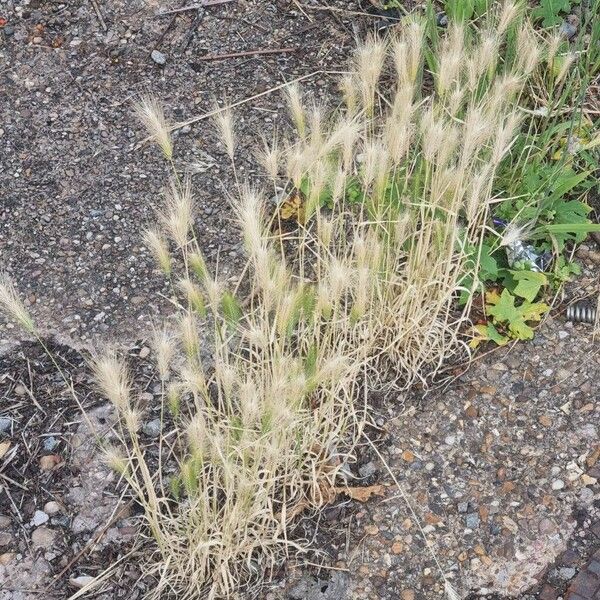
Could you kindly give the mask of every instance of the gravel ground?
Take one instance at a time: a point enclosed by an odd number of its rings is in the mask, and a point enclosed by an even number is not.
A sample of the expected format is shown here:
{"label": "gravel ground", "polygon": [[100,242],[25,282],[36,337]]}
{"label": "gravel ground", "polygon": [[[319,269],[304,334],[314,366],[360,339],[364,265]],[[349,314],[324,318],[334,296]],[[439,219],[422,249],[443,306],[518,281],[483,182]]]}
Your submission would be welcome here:
{"label": "gravel ground", "polygon": [[[130,113],[131,99],[150,90],[163,100],[170,118],[180,121],[209,111],[216,96],[232,102],[252,96],[290,79],[320,71],[306,80],[314,96],[328,98],[353,41],[354,25],[365,28],[365,23],[335,12],[307,10],[310,19],[289,2],[241,0],[189,13],[156,17],[157,6],[136,0],[108,0],[99,4],[100,20],[92,2],[7,1],[0,9],[8,23],[0,29],[0,154],[4,201],[0,207],[0,255],[46,332],[78,348],[106,338],[118,340],[139,363],[138,377],[148,377],[148,350],[132,341],[143,337],[152,318],[166,310],[166,290],[139,238],[142,227],[153,220],[168,172],[154,148],[138,145],[144,134]],[[558,312],[543,325],[534,341],[480,356],[470,370],[445,387],[417,397],[385,399],[376,408],[383,458],[409,497],[444,572],[464,597],[590,600],[580,592],[597,584],[594,557],[600,544],[599,406],[596,399],[600,360],[588,326],[567,324]],[[83,582],[131,550],[135,513],[119,504],[119,489],[88,442],[89,430],[63,383],[37,346],[21,343],[0,359],[0,444],[11,444],[0,460],[0,600],[68,597]],[[336,568],[317,573],[294,565],[264,596],[265,600],[372,599],[428,600],[442,597],[439,571],[386,467],[366,448],[359,469],[362,483],[386,483],[386,497],[361,504],[342,502],[325,510],[317,536],[325,563]],[[180,130],[176,137],[178,166],[192,172],[198,199],[200,240],[209,258],[227,276],[236,273],[241,257],[226,195],[233,182],[212,129],[203,124]],[[270,94],[240,108],[240,172],[255,177],[253,158],[256,131],[268,133],[285,122],[279,94]],[[93,393],[81,354],[57,346],[65,372],[72,375],[96,426],[106,431],[112,413]],[[100,598],[134,598],[145,590],[133,565],[123,561]],[[207,54],[294,47],[296,52],[203,62]],[[591,265],[570,295],[597,290],[598,266]],[[18,332],[0,322],[0,348],[18,342]],[[339,1],[332,7],[357,8],[356,4]]]}
{"label": "gravel ground", "polygon": [[[342,21],[335,12],[309,11],[304,14],[285,1],[239,0],[197,11],[157,17],[158,3],[139,0],[111,0],[101,3],[102,24],[89,0],[74,0],[67,3],[39,0],[9,0],[0,6],[0,16],[9,21],[0,31],[0,146],[3,201],[0,207],[0,252],[5,268],[15,277],[35,316],[47,331],[79,345],[101,337],[133,339],[166,304],[157,293],[167,291],[141,241],[141,229],[152,221],[161,202],[160,189],[167,182],[168,170],[153,146],[137,147],[144,135],[131,110],[131,102],[142,93],[152,92],[164,103],[168,118],[178,122],[212,110],[216,99],[235,103],[307,74],[306,87],[315,98],[328,97],[354,40],[349,20]],[[227,196],[233,185],[228,161],[221,150],[211,127],[206,121],[176,132],[176,162],[180,169],[192,172],[197,195],[199,238],[212,265],[217,262],[224,277],[240,262],[238,236],[233,229]],[[238,167],[240,176],[255,177],[256,132],[268,134],[285,123],[281,94],[273,92],[237,110],[239,130]],[[213,61],[201,60],[207,55],[291,47],[296,51]],[[164,55],[165,65],[157,64],[151,54],[156,50]],[[13,333],[0,323],[0,337],[13,337]],[[162,10],[179,4],[160,2]],[[348,9],[357,8],[353,3],[339,2]]]}

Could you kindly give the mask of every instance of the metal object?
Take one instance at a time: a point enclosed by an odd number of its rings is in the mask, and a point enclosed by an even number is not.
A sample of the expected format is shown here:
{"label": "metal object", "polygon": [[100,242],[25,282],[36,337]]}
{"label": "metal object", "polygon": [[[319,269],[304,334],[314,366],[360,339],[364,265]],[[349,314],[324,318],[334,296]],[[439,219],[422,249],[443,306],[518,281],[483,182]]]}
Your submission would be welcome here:
{"label": "metal object", "polygon": [[550,264],[552,259],[552,254],[548,252],[541,254],[535,250],[533,246],[524,243],[518,240],[506,245],[506,252],[509,265],[511,268],[519,261],[524,261],[529,263],[532,271],[544,272]]}
{"label": "metal object", "polygon": [[591,306],[587,301],[581,301],[567,307],[566,316],[567,320],[574,322],[579,322],[593,324],[596,322],[597,314],[597,307]]}

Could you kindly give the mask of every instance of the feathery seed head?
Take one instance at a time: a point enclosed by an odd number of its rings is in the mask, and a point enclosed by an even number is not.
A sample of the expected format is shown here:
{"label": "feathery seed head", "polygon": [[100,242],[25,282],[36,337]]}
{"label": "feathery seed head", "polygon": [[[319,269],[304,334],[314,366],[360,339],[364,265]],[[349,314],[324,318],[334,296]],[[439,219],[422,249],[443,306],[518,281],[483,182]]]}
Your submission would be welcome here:
{"label": "feathery seed head", "polygon": [[515,21],[520,14],[521,10],[520,4],[511,0],[504,1],[496,29],[499,36],[503,35],[511,24]]}
{"label": "feathery seed head", "polygon": [[258,152],[257,157],[260,163],[263,167],[270,178],[274,180],[278,179],[280,165],[282,158],[282,152],[275,137],[270,147],[265,138],[263,138],[263,149]]}
{"label": "feathery seed head", "polygon": [[179,320],[179,330],[181,342],[186,355],[190,358],[195,358],[198,353],[200,345],[197,323],[193,314],[186,312],[181,317]]}
{"label": "feathery seed head", "polygon": [[230,107],[226,107],[215,114],[215,121],[223,143],[230,159],[233,163],[235,154],[235,131],[232,113]]}
{"label": "feathery seed head", "polygon": [[541,56],[541,50],[536,38],[536,33],[530,25],[523,25],[519,30],[517,34],[517,59],[516,68],[519,73],[525,76],[529,76],[538,64]]}
{"label": "feathery seed head", "polygon": [[13,282],[6,273],[0,273],[0,310],[16,322],[27,332],[31,334],[35,334],[35,324],[31,316],[27,310],[24,304],[19,297]]}
{"label": "feathery seed head", "polygon": [[167,275],[171,274],[172,266],[172,260],[167,241],[160,231],[154,228],[145,230],[143,237],[144,242],[152,254],[162,271]]}
{"label": "feathery seed head", "polygon": [[358,46],[355,52],[355,60],[358,79],[362,98],[363,106],[368,116],[372,115],[374,107],[375,95],[377,84],[379,80],[385,59],[386,51],[386,45],[382,40],[378,39],[373,36],[369,36],[365,41]]}
{"label": "feathery seed head", "polygon": [[175,342],[172,334],[164,326],[163,328],[154,330],[152,344],[155,354],[155,358],[158,371],[160,378],[164,381],[169,378],[170,370],[176,350]]}
{"label": "feathery seed head", "polygon": [[101,391],[106,397],[119,411],[123,411],[130,406],[131,378],[127,367],[124,361],[118,359],[114,352],[110,351],[104,354],[95,356],[92,360],[92,370],[96,381]]}
{"label": "feathery seed head", "polygon": [[140,429],[141,421],[140,411],[130,406],[128,406],[122,410],[121,415],[126,428],[130,435],[134,435]]}
{"label": "feathery seed head", "polygon": [[108,467],[120,475],[124,475],[128,469],[128,460],[123,454],[120,448],[113,445],[111,445],[103,449],[104,461]]}
{"label": "feathery seed head", "polygon": [[250,256],[255,256],[257,251],[265,246],[266,242],[264,236],[264,202],[259,192],[248,185],[244,185],[242,190],[240,202],[237,208],[237,214],[238,220],[243,232],[245,247]]}
{"label": "feathery seed head", "polygon": [[167,159],[171,161],[173,154],[173,147],[169,127],[167,124],[162,107],[154,97],[148,95],[140,98],[140,100],[134,104],[134,111],[138,118],[146,129],[149,135],[158,145]]}
{"label": "feathery seed head", "polygon": [[340,85],[346,108],[347,115],[351,117],[356,114],[358,107],[358,83],[355,76],[351,74],[344,75],[341,80]]}
{"label": "feathery seed head", "polygon": [[185,277],[180,279],[177,284],[180,289],[185,295],[190,306],[195,313],[202,317],[206,315],[206,309],[203,295],[199,287],[190,279]]}
{"label": "feathery seed head", "polygon": [[188,178],[180,187],[174,180],[166,192],[166,210],[163,216],[163,220],[172,238],[179,248],[183,248],[187,246],[189,240],[188,236],[193,224],[193,204],[191,183]]}
{"label": "feathery seed head", "polygon": [[289,111],[296,128],[301,138],[304,138],[306,134],[306,116],[302,97],[299,86],[297,82],[293,82],[286,86],[285,91]]}

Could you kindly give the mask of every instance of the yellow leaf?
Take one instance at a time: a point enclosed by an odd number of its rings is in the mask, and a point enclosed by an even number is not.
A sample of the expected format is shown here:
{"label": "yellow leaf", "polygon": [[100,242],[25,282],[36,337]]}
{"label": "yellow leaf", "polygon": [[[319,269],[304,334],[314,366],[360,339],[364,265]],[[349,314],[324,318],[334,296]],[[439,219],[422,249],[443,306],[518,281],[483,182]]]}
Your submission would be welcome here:
{"label": "yellow leaf", "polygon": [[493,289],[487,292],[486,293],[486,301],[490,304],[496,304],[500,299],[500,295],[496,289]]}

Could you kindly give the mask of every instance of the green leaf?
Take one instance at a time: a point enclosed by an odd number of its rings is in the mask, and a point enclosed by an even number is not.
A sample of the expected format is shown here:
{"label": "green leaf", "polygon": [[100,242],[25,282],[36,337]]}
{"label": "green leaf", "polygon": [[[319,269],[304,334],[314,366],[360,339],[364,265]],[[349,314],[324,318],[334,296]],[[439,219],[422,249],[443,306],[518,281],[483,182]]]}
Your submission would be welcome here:
{"label": "green leaf", "polygon": [[532,13],[534,20],[542,20],[542,25],[545,27],[551,27],[557,25],[562,21],[561,12],[568,13],[571,9],[569,0],[540,0],[539,6],[533,9]]}
{"label": "green leaf", "polygon": [[543,314],[547,312],[549,308],[545,303],[532,303],[528,301],[524,301],[519,307],[515,305],[516,298],[505,288],[500,296],[495,292],[491,292],[486,295],[488,305],[488,314],[493,317],[495,323],[499,323],[506,324],[511,335],[517,339],[532,339],[535,331],[526,323],[529,321],[540,321]]}
{"label": "green leaf", "polygon": [[481,342],[488,341],[492,341],[501,346],[505,345],[509,341],[509,337],[505,336],[498,332],[495,326],[491,322],[486,324],[476,325],[474,327],[474,336],[469,344],[471,348],[476,348]]}
{"label": "green leaf", "polygon": [[531,302],[534,300],[543,286],[547,285],[548,281],[546,276],[544,273],[527,270],[521,271],[510,271],[513,278],[517,283],[513,290],[514,294]]}
{"label": "green leaf", "polygon": [[492,247],[484,243],[481,246],[479,273],[479,279],[483,281],[496,281],[498,277],[498,264],[496,259],[492,255]]}
{"label": "green leaf", "polygon": [[516,321],[520,318],[519,312],[515,306],[515,297],[505,288],[500,296],[496,294],[488,293],[487,296],[488,303],[492,305],[488,309],[488,313],[500,322],[506,322],[510,323]]}

